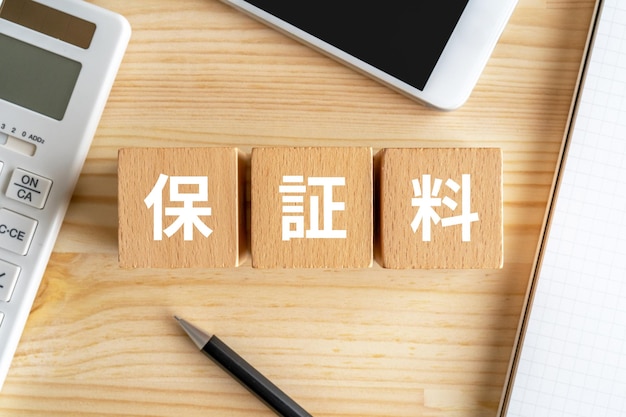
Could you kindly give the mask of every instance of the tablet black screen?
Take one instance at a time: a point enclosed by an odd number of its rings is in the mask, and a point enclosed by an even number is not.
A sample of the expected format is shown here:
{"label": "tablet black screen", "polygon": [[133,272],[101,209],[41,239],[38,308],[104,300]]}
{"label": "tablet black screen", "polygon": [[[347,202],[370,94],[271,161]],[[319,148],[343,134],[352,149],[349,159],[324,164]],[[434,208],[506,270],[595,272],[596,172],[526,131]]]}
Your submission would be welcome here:
{"label": "tablet black screen", "polygon": [[368,0],[313,0],[307,1],[285,0],[247,0],[251,4],[352,55],[418,89],[423,89],[435,66],[468,1],[469,0],[387,0],[383,2],[376,2]]}

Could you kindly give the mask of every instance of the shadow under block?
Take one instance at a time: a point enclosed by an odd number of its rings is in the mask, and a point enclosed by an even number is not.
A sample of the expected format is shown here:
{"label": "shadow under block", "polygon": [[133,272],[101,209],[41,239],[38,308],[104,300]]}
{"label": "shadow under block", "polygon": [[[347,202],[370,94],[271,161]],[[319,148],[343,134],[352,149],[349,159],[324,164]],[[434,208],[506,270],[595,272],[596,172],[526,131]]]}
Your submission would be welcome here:
{"label": "shadow under block", "polygon": [[245,253],[245,217],[243,213],[243,195],[246,167],[242,156],[236,148],[132,148],[120,149],[118,156],[119,261],[121,267],[130,268],[146,267],[165,268],[198,267],[234,267],[239,265]]}
{"label": "shadow under block", "polygon": [[486,148],[460,148],[456,149],[384,149],[375,156],[379,177],[379,192],[381,261],[383,267],[397,269],[414,268],[435,269],[501,268],[503,263],[502,174],[502,157],[500,149]]}
{"label": "shadow under block", "polygon": [[371,148],[335,148],[329,147],[299,148],[282,147],[278,148],[256,148],[252,150],[251,163],[251,247],[253,268],[363,268],[371,266],[373,259],[373,164]]}

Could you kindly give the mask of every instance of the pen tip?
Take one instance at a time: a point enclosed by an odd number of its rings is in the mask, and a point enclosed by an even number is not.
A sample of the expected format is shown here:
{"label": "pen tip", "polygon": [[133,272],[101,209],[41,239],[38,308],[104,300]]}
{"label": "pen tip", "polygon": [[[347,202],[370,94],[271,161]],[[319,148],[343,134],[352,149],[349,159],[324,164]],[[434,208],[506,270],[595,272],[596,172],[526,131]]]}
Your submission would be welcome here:
{"label": "pen tip", "polygon": [[174,317],[178,322],[179,324],[199,349],[202,349],[204,345],[206,345],[212,336],[205,333],[185,320],[175,316]]}

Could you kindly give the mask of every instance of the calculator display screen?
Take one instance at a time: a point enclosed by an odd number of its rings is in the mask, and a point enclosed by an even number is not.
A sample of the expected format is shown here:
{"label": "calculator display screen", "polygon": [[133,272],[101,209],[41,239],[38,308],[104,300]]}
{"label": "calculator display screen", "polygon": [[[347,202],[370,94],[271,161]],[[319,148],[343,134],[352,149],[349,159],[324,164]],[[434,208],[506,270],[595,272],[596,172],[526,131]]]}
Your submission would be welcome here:
{"label": "calculator display screen", "polygon": [[0,99],[7,101],[57,120],[62,120],[64,116],[71,96],[82,67],[80,63],[0,33]]}

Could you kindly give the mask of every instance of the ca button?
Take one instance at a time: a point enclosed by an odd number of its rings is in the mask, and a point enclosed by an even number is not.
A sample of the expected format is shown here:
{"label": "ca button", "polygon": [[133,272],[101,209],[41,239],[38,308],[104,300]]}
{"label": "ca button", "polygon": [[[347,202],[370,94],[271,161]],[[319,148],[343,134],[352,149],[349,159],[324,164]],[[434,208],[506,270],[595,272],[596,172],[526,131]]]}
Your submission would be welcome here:
{"label": "ca button", "polygon": [[53,182],[49,179],[19,168],[14,170],[6,193],[8,197],[39,209],[43,208],[45,204]]}

